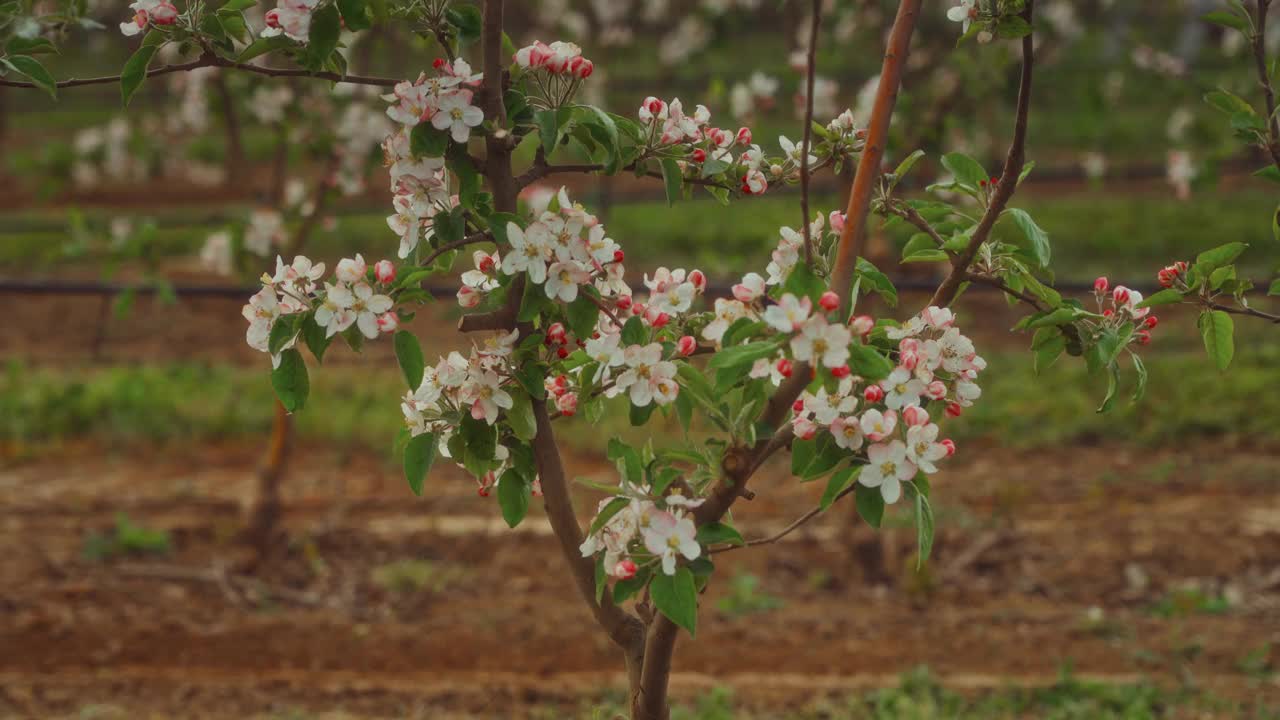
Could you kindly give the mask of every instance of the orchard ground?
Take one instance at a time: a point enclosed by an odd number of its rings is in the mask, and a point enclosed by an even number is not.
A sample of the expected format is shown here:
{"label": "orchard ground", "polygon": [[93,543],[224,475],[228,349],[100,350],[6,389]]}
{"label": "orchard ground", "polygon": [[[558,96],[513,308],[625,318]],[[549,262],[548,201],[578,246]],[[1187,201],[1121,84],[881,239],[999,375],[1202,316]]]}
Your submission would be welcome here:
{"label": "orchard ground", "polygon": [[[270,420],[270,390],[258,356],[237,342],[243,328],[233,300],[198,299],[167,306],[139,299],[128,319],[111,322],[90,361],[100,299],[9,296],[10,322],[0,336],[9,363],[1,379],[0,545],[8,549],[0,580],[0,713],[44,717],[424,717],[608,717],[624,687],[614,656],[561,576],[549,527],[537,515],[513,532],[461,471],[440,467],[420,500],[410,496],[387,445],[398,420],[399,375],[384,343],[357,356],[342,348],[315,376],[315,403],[299,415],[299,440],[283,489],[287,538],[252,572],[234,536],[242,524]],[[974,293],[961,301],[992,364],[984,399],[957,438],[962,452],[935,485],[939,538],[930,564],[917,573],[909,509],[896,507],[878,535],[841,506],[767,551],[739,550],[715,557],[726,579],[707,592],[697,641],[681,640],[673,689],[683,718],[1273,717],[1279,710],[1280,513],[1275,509],[1280,441],[1265,421],[1280,414],[1273,386],[1280,345],[1264,328],[1245,328],[1230,384],[1205,366],[1190,319],[1167,311],[1151,356],[1148,402],[1103,417],[1092,413],[1102,389],[1066,358],[1040,378],[1031,374],[1023,338],[1005,332],[1017,316],[996,296]],[[735,522],[749,537],[768,535],[814,505],[823,488],[798,484],[778,465],[760,483],[772,491],[737,511]],[[631,431],[620,412],[592,434],[584,424],[563,430],[572,477],[610,479],[601,441]],[[457,343],[446,304],[413,324],[426,343]],[[583,514],[598,498],[580,487],[576,504]],[[655,443],[682,441],[674,419]]]}

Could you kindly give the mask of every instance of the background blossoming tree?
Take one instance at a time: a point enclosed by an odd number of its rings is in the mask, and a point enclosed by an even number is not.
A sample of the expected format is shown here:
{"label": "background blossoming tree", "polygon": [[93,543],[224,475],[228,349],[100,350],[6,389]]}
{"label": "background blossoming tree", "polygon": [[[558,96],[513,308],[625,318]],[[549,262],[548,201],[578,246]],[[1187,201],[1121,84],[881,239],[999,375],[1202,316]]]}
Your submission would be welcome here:
{"label": "background blossoming tree", "polygon": [[[1201,305],[1204,346],[1221,369],[1232,359],[1231,313],[1278,320],[1250,305],[1232,264],[1245,246],[1232,242],[1160,271],[1163,291],[1148,297],[1098,278],[1092,305],[1064,297],[1052,287],[1050,240],[1029,213],[1010,204],[1032,167],[1025,156],[1035,65],[1034,0],[963,0],[947,13],[965,39],[1018,41],[1021,77],[1003,167],[987,168],[961,152],[940,158],[951,178],[930,188],[932,199],[904,199],[897,191],[923,153],[910,153],[885,166],[886,141],[921,2],[899,3],[865,127],[848,110],[815,123],[815,54],[824,15],[820,1],[807,14],[805,110],[798,137],[761,145],[748,127],[719,127],[704,105],[651,95],[625,116],[580,101],[597,68],[571,41],[515,46],[503,33],[503,0],[473,4],[432,0],[395,8],[392,14],[437,41],[442,54],[432,67],[406,81],[350,74],[338,46],[341,28],[367,28],[370,11],[361,0],[286,0],[255,31],[243,16],[249,0],[234,0],[217,9],[138,0],[119,31],[143,41],[118,78],[126,104],[147,77],[210,68],[383,87],[393,128],[382,144],[391,179],[388,258],[347,257],[330,270],[302,255],[278,259],[245,309],[249,345],[271,356],[271,381],[284,409],[300,412],[311,393],[307,354],[319,363],[338,336],[355,349],[382,338],[392,343],[407,385],[401,406],[406,424],[397,443],[410,489],[422,495],[438,457],[461,465],[514,528],[540,497],[572,579],[601,629],[618,647],[628,674],[633,718],[668,717],[667,687],[676,639],[697,629],[699,592],[714,578],[716,554],[774,542],[847,496],[872,527],[898,502],[910,505],[923,563],[934,541],[929,479],[957,449],[942,429],[980,398],[981,356],[950,307],[970,283],[993,286],[1029,311],[1016,329],[1028,332],[1038,367],[1069,353],[1109,380],[1099,411],[1116,404],[1122,367],[1132,367],[1140,398],[1147,374],[1137,351],[1158,324],[1149,307],[1179,301]],[[568,173],[631,174],[660,182],[671,204],[696,191],[742,203],[781,185],[799,185],[798,229],[783,228],[768,266],[747,274],[708,310],[699,304],[708,280],[697,270],[660,267],[640,284],[627,276],[625,246],[563,188],[538,209],[518,202],[522,190]],[[585,529],[574,512],[553,421],[578,414],[593,422],[610,396],[627,398],[632,425],[643,426],[661,412],[706,438],[677,451],[609,442],[619,482],[594,486],[603,496]],[[939,263],[945,272],[929,303],[901,323],[859,312],[859,299],[874,293],[893,305],[898,296],[889,279],[864,257],[871,214],[918,229],[904,251],[904,261]],[[777,534],[759,537],[734,525],[732,507],[755,496],[752,476],[782,452],[797,480],[826,482],[822,503]],[[1263,111],[1227,92],[1211,96],[1241,136],[1280,158],[1270,71],[1261,43],[1269,2],[1239,6],[1217,19],[1254,40],[1265,99]],[[428,297],[424,281],[453,274],[460,260],[460,332],[478,334],[469,353],[453,352],[431,363],[416,336],[401,327]],[[48,90],[99,81],[55,81],[35,58],[46,41],[8,40],[3,65],[29,80],[5,83]],[[812,173],[856,166],[845,209],[810,208]],[[191,62],[153,66],[159,49],[174,42],[197,50]],[[525,142],[537,145],[531,162],[517,168],[515,149]],[[1017,242],[1001,241],[992,234],[1001,223],[1018,229]],[[268,54],[298,67],[253,64]]]}

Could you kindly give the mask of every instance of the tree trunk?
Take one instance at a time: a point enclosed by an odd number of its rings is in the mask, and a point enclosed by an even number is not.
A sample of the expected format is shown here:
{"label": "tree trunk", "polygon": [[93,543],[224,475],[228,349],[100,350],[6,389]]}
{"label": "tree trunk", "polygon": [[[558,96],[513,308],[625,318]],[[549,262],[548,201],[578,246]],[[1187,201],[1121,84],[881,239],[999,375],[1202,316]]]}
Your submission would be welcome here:
{"label": "tree trunk", "polygon": [[251,564],[255,566],[264,562],[276,536],[282,511],[280,496],[280,484],[285,474],[292,438],[293,427],[292,419],[281,403],[276,400],[270,441],[267,453],[257,473],[257,487],[244,536],[257,555]]}

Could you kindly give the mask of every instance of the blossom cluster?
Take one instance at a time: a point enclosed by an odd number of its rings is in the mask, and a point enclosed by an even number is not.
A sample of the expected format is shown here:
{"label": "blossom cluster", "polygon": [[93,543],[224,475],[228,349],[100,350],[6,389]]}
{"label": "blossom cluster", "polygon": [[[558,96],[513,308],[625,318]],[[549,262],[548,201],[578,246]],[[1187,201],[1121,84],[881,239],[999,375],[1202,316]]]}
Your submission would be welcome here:
{"label": "blossom cluster", "polygon": [[385,161],[390,167],[390,174],[394,214],[387,217],[388,226],[400,237],[398,257],[406,259],[417,249],[422,238],[431,238],[431,222],[435,214],[456,204],[456,197],[450,195],[447,183],[448,178],[443,158],[417,158],[411,153],[409,132],[402,130],[387,137],[383,145]]}
{"label": "blossom cluster", "polygon": [[[704,105],[697,105],[692,114],[685,114],[681,101],[677,98],[668,103],[651,95],[645,99],[637,113],[640,123],[647,132],[646,149],[680,157],[682,170],[688,169],[689,162],[698,167],[709,161],[722,162],[727,166],[735,164],[735,160],[746,167],[747,173],[741,178],[743,191],[749,194],[760,194],[767,188],[767,182],[758,170],[765,160],[761,149],[752,143],[752,134],[750,128],[742,127],[735,132],[710,125],[711,113]],[[735,148],[745,149],[740,157],[735,156]]]}
{"label": "blossom cluster", "polygon": [[591,557],[603,550],[605,571],[614,579],[625,580],[634,577],[640,568],[651,565],[659,566],[666,575],[674,575],[678,559],[693,560],[702,555],[702,549],[696,538],[696,525],[687,511],[702,504],[704,499],[690,499],[675,491],[654,500],[648,487],[631,487],[623,484],[619,495],[602,501],[598,512],[620,497],[629,501],[596,532],[588,536],[579,547],[583,557]]}
{"label": "blossom cluster", "polygon": [[274,37],[282,35],[292,40],[302,43],[308,42],[312,15],[320,0],[283,0],[273,9],[266,12],[264,18],[266,26],[259,35],[263,37]]}
{"label": "blossom cluster", "polygon": [[130,21],[119,23],[119,29],[124,36],[134,36],[142,32],[148,25],[165,26],[175,25],[178,18],[178,10],[169,0],[136,0],[128,6],[134,12]]}
{"label": "blossom cluster", "polygon": [[[1150,313],[1150,308],[1137,307],[1143,300],[1143,294],[1137,291],[1118,284],[1114,289],[1109,289],[1109,280],[1105,277],[1099,277],[1094,281],[1095,297],[1104,319],[1104,324],[1116,326],[1131,324],[1135,326],[1131,341],[1141,345],[1149,344],[1151,340],[1150,331],[1158,325],[1158,318]],[[1180,263],[1162,269],[1159,274],[1161,284],[1168,288],[1182,278],[1187,263]],[[1167,281],[1170,285],[1163,285]]]}
{"label": "blossom cluster", "polygon": [[582,56],[581,48],[572,42],[556,41],[549,45],[537,40],[530,45],[518,50],[513,57],[513,61],[523,70],[543,71],[549,75],[566,75],[581,79],[589,77],[595,68],[592,61]]}
{"label": "blossom cluster", "polygon": [[[851,373],[847,365],[826,366],[839,381],[836,391],[803,392],[793,407],[792,428],[799,439],[812,439],[821,431],[829,432],[837,446],[852,452],[864,451],[867,462],[858,475],[860,484],[879,488],[886,504],[900,499],[902,484],[919,473],[937,473],[937,462],[956,451],[951,440],[938,440],[939,427],[931,421],[928,407],[932,402],[943,406],[946,416],[958,416],[982,394],[975,378],[987,365],[976,353],[972,342],[955,327],[951,310],[931,306],[898,327],[887,328],[887,338],[898,341],[894,367],[888,376],[874,383]],[[870,317],[858,316],[836,337],[827,324],[823,339],[838,340],[858,333],[861,343],[875,325]],[[792,340],[792,356],[798,359],[806,352],[815,361],[817,346],[797,354],[797,342],[804,348],[809,341],[803,333]],[[837,349],[833,342],[826,348],[832,362],[848,355],[848,345]],[[774,364],[780,375],[788,375],[790,359],[782,358]],[[770,369],[756,367],[751,374],[763,377]]]}
{"label": "blossom cluster", "polygon": [[438,58],[433,64],[436,75],[421,74],[415,82],[404,81],[397,84],[391,93],[382,97],[392,104],[387,110],[387,115],[406,129],[416,127],[420,122],[429,121],[436,130],[447,131],[455,142],[464,143],[469,139],[471,130],[483,121],[483,111],[472,103],[475,88],[483,79],[483,73],[472,73],[470,65],[464,60],[458,59],[450,63]]}

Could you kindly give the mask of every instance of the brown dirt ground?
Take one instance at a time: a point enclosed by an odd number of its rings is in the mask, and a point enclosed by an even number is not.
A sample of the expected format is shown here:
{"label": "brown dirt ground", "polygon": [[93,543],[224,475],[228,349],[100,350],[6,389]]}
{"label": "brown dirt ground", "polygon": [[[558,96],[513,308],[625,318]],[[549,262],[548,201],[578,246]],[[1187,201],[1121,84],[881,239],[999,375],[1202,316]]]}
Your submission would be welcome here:
{"label": "brown dirt ground", "polygon": [[[249,575],[239,571],[247,552],[233,540],[250,496],[257,447],[224,445],[147,453],[88,446],[0,471],[0,648],[0,716],[63,717],[95,704],[123,709],[125,717],[239,718],[284,711],[343,712],[380,717],[518,717],[533,704],[573,706],[581,696],[619,685],[618,658],[566,581],[545,521],[536,507],[519,531],[506,530],[491,499],[480,499],[459,471],[437,470],[426,499],[411,498],[397,472],[379,457],[303,447],[285,489],[287,541]],[[686,698],[714,685],[733,686],[746,701],[773,708],[895,681],[893,675],[925,663],[954,686],[973,689],[1050,681],[1065,661],[1082,674],[1121,682],[1143,676],[1170,683],[1190,679],[1227,698],[1280,697],[1280,686],[1251,680],[1237,665],[1251,649],[1280,646],[1280,514],[1274,502],[1280,455],[1258,448],[1220,462],[1212,445],[1145,454],[1121,447],[1075,448],[1061,452],[1018,453],[994,447],[967,452],[934,486],[941,534],[927,571],[913,572],[913,531],[892,519],[878,536],[841,507],[777,545],[717,555],[718,577],[703,601],[697,640],[681,639],[677,654],[676,696]],[[751,537],[770,533],[812,505],[821,487],[797,485],[775,467],[758,486],[769,490],[740,511],[735,522]],[[170,555],[90,561],[81,552],[87,535],[109,529],[117,512],[172,535]],[[1235,602],[1225,613],[1187,611],[1161,619],[1150,608],[1188,581]],[[765,614],[738,614],[719,607],[732,577],[743,572],[759,577],[762,590],[785,604]],[[405,560],[430,571],[420,586],[391,587],[374,579]],[[608,472],[596,457],[572,457],[569,470],[576,477]]]}

